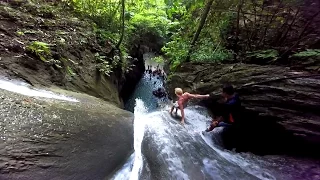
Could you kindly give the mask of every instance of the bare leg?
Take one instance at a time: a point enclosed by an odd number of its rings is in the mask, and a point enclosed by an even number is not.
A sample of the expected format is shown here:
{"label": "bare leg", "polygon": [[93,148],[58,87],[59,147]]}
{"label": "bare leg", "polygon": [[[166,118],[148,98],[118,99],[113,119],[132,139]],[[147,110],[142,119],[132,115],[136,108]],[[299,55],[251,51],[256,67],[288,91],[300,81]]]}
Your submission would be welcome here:
{"label": "bare leg", "polygon": [[174,107],[173,105],[170,111],[171,116],[174,109]]}

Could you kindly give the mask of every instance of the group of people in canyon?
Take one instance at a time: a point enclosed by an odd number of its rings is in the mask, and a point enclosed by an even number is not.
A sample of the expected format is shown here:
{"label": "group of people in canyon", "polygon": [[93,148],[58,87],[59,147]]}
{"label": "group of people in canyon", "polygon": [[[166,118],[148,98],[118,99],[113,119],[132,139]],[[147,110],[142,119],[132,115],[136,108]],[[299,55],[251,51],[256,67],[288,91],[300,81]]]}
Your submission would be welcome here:
{"label": "group of people in canyon", "polygon": [[[165,72],[159,68],[159,65],[156,66],[155,70],[152,70],[152,66],[148,64],[146,72],[147,74],[148,72],[149,76],[150,82],[152,78],[151,78],[152,76],[155,77],[157,76],[157,79],[161,79],[159,80],[164,81],[165,79]],[[164,88],[162,87],[160,87],[152,91],[152,93],[155,97],[160,99],[166,97],[167,95],[167,94]],[[156,84],[156,81],[153,83]]]}
{"label": "group of people in canyon", "polygon": [[152,77],[159,76],[156,78],[163,80],[163,82],[166,78],[165,72],[164,71],[160,69],[159,65],[156,66],[155,70],[152,70],[152,65],[148,65],[146,71],[147,74],[148,72],[150,81],[152,76],[154,76]]}

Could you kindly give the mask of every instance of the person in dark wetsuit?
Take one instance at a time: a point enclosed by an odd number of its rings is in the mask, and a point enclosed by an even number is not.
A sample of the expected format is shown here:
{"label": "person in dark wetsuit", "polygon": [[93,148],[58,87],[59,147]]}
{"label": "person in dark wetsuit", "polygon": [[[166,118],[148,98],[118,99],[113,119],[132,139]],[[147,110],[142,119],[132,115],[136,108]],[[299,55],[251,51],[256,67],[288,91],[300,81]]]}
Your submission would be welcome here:
{"label": "person in dark wetsuit", "polygon": [[216,127],[229,127],[239,120],[242,109],[241,102],[238,95],[236,94],[232,85],[225,85],[223,88],[222,93],[223,98],[224,96],[224,101],[225,101],[221,108],[222,110],[218,116],[212,120],[210,127],[209,127],[204,131],[208,132],[211,131]]}
{"label": "person in dark wetsuit", "polygon": [[158,97],[159,98],[165,97],[166,95],[166,93],[164,89],[160,88],[156,89],[158,90],[155,90],[152,92],[154,96]]}

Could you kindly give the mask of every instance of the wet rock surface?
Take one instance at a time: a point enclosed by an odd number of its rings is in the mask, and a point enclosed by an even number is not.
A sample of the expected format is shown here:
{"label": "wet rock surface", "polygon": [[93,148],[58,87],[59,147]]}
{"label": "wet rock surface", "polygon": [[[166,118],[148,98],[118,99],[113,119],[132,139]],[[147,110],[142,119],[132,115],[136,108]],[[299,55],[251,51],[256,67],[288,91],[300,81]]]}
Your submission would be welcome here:
{"label": "wet rock surface", "polygon": [[227,64],[221,65],[185,63],[172,75],[168,84],[168,90],[172,95],[175,87],[181,87],[186,91],[204,94],[211,93],[211,99],[201,102],[211,109],[213,113],[218,107],[217,102],[220,97],[221,88],[224,83],[231,83],[236,87],[245,108],[244,114],[243,125],[238,131],[237,135],[244,135],[242,136],[230,135],[234,141],[238,142],[236,146],[245,151],[249,150],[258,153],[266,154],[275,153],[294,153],[317,156],[320,144],[320,95],[319,91],[320,85],[320,78],[319,74],[313,74],[303,71],[290,70],[290,68],[268,65],[264,66],[244,64]]}
{"label": "wet rock surface", "polygon": [[[0,90],[0,179],[27,179],[39,180],[48,179],[103,179],[124,162],[133,150],[133,114],[129,112],[122,110],[111,104],[91,96],[75,93],[68,93],[79,100],[81,102],[70,102],[51,99],[35,98],[9,92],[10,91]],[[61,92],[67,93],[61,90],[55,90]]]}
{"label": "wet rock surface", "polygon": [[[132,93],[132,89],[128,88],[137,83],[142,74],[144,69],[140,70],[139,62],[133,61],[133,58],[125,59],[129,66],[133,66],[133,70],[128,72],[123,71],[120,67],[114,67],[108,77],[98,68],[101,64],[101,58],[110,63],[119,59],[119,52],[114,50],[111,44],[104,42],[95,32],[95,25],[91,20],[77,18],[72,12],[72,10],[68,11],[53,1],[48,1],[41,3],[34,3],[30,1],[0,1],[0,75],[15,79],[21,79],[35,86],[45,86],[43,87],[57,86],[64,89],[81,92],[104,99],[117,105],[123,108],[123,103],[122,98],[119,92],[124,88],[127,94]],[[30,50],[30,47],[37,50],[41,50],[33,43],[44,43],[48,50],[40,56]]]}

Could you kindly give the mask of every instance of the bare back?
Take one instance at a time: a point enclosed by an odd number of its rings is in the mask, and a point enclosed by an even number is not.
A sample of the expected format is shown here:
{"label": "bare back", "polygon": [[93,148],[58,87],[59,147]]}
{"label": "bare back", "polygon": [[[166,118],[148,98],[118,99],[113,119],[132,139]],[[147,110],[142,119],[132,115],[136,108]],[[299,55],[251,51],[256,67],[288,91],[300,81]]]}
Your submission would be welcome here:
{"label": "bare back", "polygon": [[188,101],[190,98],[189,92],[188,94],[187,92],[178,97],[178,104],[180,104],[185,105]]}

